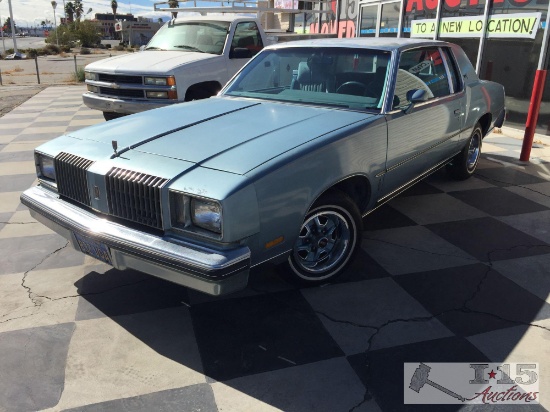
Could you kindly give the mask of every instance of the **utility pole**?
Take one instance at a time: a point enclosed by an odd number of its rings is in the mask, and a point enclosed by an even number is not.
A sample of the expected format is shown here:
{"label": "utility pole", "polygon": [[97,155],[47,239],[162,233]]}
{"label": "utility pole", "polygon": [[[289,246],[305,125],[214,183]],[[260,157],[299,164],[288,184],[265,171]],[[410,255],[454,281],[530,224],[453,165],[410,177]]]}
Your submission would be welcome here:
{"label": "utility pole", "polygon": [[[1,34],[2,38],[3,50],[4,55],[6,52],[4,36],[4,25],[2,24],[2,20],[0,15]],[[0,0],[1,3],[2,0]]]}
{"label": "utility pole", "polygon": [[12,36],[14,47],[14,55],[17,55],[18,53],[16,42],[15,29],[14,21],[13,18],[13,14],[12,9],[11,0],[8,0],[9,9],[11,26]]}

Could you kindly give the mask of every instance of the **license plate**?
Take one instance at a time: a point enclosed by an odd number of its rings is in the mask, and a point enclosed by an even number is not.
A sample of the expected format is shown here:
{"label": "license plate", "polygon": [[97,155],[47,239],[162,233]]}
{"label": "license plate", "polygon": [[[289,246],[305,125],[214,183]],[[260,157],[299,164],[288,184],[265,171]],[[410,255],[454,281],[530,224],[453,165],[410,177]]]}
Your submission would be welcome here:
{"label": "license plate", "polygon": [[76,233],[73,233],[76,239],[82,252],[97,259],[106,263],[112,266],[112,263],[110,253],[108,247],[105,245],[92,239],[82,236]]}

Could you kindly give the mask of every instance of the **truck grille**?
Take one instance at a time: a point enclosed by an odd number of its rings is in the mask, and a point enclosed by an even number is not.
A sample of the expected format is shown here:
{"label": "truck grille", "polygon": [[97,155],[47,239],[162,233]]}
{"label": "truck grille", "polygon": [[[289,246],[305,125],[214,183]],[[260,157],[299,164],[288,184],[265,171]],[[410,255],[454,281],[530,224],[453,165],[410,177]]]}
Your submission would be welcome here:
{"label": "truck grille", "polygon": [[152,227],[162,229],[162,214],[160,198],[161,189],[168,180],[163,178],[114,167],[106,174],[106,186],[109,209],[110,214],[125,219]]}
{"label": "truck grille", "polygon": [[91,203],[88,189],[87,170],[94,162],[90,160],[63,152],[55,157],[54,163],[56,174],[56,180],[59,194],[89,207]]}
{"label": "truck grille", "polygon": [[142,76],[121,75],[109,74],[99,73],[98,76],[99,81],[109,82],[114,83],[122,83],[139,84],[143,84]]}
{"label": "truck grille", "polygon": [[127,97],[140,98],[144,98],[144,94],[143,90],[135,89],[114,89],[106,87],[100,87],[100,94],[119,97]]}

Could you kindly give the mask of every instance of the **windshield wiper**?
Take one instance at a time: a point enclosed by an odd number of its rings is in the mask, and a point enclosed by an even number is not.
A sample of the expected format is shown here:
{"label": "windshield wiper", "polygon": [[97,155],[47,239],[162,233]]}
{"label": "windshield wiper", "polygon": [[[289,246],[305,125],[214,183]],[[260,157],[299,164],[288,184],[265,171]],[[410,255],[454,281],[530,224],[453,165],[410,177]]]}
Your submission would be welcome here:
{"label": "windshield wiper", "polygon": [[150,47],[145,48],[145,50],[160,50],[164,51],[166,50],[159,47],[152,46]]}
{"label": "windshield wiper", "polygon": [[180,48],[182,48],[188,50],[198,52],[205,53],[204,51],[192,46],[186,45],[177,45],[173,47]]}

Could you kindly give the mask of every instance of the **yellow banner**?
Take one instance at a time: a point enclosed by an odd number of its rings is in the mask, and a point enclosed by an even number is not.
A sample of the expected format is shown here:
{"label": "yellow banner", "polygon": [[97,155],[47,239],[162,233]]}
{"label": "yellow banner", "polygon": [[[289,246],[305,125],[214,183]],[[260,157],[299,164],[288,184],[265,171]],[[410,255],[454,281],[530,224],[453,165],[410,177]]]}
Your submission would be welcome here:
{"label": "yellow banner", "polygon": [[[487,23],[487,36],[490,38],[535,38],[540,23],[541,13],[518,13],[516,14],[503,14],[490,16]],[[464,38],[467,37],[481,37],[483,28],[483,16],[471,16],[469,17],[463,17],[445,18],[441,19],[439,30],[439,37],[443,38],[450,37]],[[436,20],[430,19],[428,20],[414,20],[411,24],[411,37],[434,37]]]}

